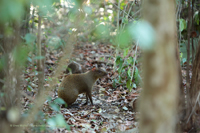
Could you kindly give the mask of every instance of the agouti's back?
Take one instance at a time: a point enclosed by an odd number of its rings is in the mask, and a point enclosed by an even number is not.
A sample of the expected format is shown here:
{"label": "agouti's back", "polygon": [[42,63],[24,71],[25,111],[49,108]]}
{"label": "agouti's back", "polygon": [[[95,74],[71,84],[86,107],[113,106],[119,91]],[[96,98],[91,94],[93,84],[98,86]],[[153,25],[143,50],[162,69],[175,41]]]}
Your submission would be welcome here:
{"label": "agouti's back", "polygon": [[64,79],[61,84],[59,89],[58,90],[58,96],[61,98],[69,105],[76,101],[77,98],[79,94],[84,93],[86,93],[86,103],[87,105],[88,99],[88,97],[93,105],[93,103],[91,93],[92,87],[96,80],[99,78],[106,76],[107,74],[106,72],[100,69],[93,69],[85,73],[81,74],[75,74],[69,75],[66,77]]}

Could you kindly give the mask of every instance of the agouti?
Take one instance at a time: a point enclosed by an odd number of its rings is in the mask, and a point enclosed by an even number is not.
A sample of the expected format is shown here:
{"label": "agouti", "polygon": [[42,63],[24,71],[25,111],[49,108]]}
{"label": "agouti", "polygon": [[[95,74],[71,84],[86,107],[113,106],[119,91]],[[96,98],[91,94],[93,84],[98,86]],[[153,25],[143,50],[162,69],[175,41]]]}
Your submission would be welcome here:
{"label": "agouti", "polygon": [[107,75],[107,73],[101,69],[97,69],[95,68],[85,73],[79,74],[72,74],[65,77],[60,86],[58,90],[58,96],[64,100],[68,105],[70,105],[75,102],[79,94],[84,93],[86,93],[86,103],[83,105],[87,105],[88,101],[88,97],[89,98],[92,105],[93,105],[93,103],[91,93],[93,85],[97,79],[103,77]]}
{"label": "agouti", "polygon": [[74,74],[82,73],[83,71],[83,69],[80,64],[74,61],[70,63],[67,68],[66,71],[67,74],[70,73],[69,69],[71,69],[71,73]]}

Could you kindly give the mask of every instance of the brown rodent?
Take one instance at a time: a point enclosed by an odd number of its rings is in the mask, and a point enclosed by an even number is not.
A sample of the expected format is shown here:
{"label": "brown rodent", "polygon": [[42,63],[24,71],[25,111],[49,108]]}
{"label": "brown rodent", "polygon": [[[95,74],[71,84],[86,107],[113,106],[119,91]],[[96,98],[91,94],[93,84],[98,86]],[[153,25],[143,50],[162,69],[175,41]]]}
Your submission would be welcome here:
{"label": "brown rodent", "polygon": [[67,68],[66,71],[67,75],[70,71],[68,70],[71,69],[71,73],[74,74],[82,73],[83,72],[82,68],[80,64],[74,61],[70,63]]}
{"label": "brown rodent", "polygon": [[88,102],[88,98],[89,98],[92,105],[93,105],[93,103],[91,93],[93,85],[97,79],[103,77],[107,75],[107,73],[101,69],[97,69],[95,68],[85,73],[79,74],[72,74],[65,77],[60,86],[58,90],[58,96],[61,98],[69,105],[76,101],[77,98],[79,94],[84,93],[86,93],[86,103],[84,104],[85,106]]}

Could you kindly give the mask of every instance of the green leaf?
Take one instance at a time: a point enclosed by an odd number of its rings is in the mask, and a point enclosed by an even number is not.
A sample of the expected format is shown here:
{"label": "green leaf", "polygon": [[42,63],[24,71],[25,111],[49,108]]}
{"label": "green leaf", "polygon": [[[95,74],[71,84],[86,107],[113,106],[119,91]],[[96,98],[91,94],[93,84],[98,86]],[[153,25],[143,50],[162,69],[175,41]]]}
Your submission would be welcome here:
{"label": "green leaf", "polygon": [[116,42],[118,42],[120,48],[124,49],[125,48],[129,47],[129,46],[131,43],[132,38],[130,33],[127,28],[125,30],[119,33],[116,37]]}
{"label": "green leaf", "polygon": [[52,129],[56,128],[56,124],[55,117],[51,118],[50,117],[47,121],[47,123],[51,129]]}
{"label": "green leaf", "polygon": [[122,81],[120,80],[122,80],[121,76],[118,76],[119,80],[118,82],[121,83]]}
{"label": "green leaf", "polygon": [[122,23],[127,24],[128,24],[128,18],[126,17],[122,19]]}
{"label": "green leaf", "polygon": [[52,97],[48,96],[47,99],[49,102],[52,101]]}
{"label": "green leaf", "polygon": [[124,57],[128,55],[129,51],[129,48],[125,48],[123,54]]}
{"label": "green leaf", "polygon": [[29,84],[27,88],[29,90],[27,91],[32,91],[33,89]]}
{"label": "green leaf", "polygon": [[132,86],[133,88],[137,88],[137,86],[134,82]]}
{"label": "green leaf", "polygon": [[100,23],[100,24],[96,26],[95,33],[96,34],[98,38],[108,38],[109,36],[109,28],[106,24]]}
{"label": "green leaf", "polygon": [[183,19],[179,19],[179,30],[182,31],[185,29],[186,29],[186,21]]}
{"label": "green leaf", "polygon": [[141,79],[138,68],[135,66],[134,77],[136,84],[139,85],[139,84],[141,80]]}
{"label": "green leaf", "polygon": [[60,108],[57,104],[51,103],[49,104],[52,109],[56,111],[60,111]]}
{"label": "green leaf", "polygon": [[59,98],[56,98],[54,101],[55,103],[60,104],[66,104],[66,103],[63,99]]}
{"label": "green leaf", "polygon": [[89,6],[83,6],[83,10],[89,15],[92,14],[92,8]]}
{"label": "green leaf", "polygon": [[32,59],[36,60],[40,60],[46,58],[43,56],[36,56]]}
{"label": "green leaf", "polygon": [[132,88],[132,84],[131,86],[132,82],[131,79],[129,79],[126,84],[126,86],[129,90],[129,92]]}
{"label": "green leaf", "polygon": [[118,72],[120,74],[121,74],[123,66],[123,61],[124,60],[120,61]]}
{"label": "green leaf", "polygon": [[199,24],[199,11],[196,11],[194,15],[195,22],[196,22],[198,26]]}
{"label": "green leaf", "polygon": [[[63,115],[59,114],[56,115],[56,122],[58,127],[66,127],[67,124],[66,123],[64,118]],[[68,126],[68,127],[70,127]],[[68,129],[70,129],[68,128]]]}
{"label": "green leaf", "polygon": [[116,85],[117,79],[114,79],[113,84],[112,83],[113,88],[116,88]]}
{"label": "green leaf", "polygon": [[32,62],[32,59],[29,57],[27,57],[27,60],[30,62]]}
{"label": "green leaf", "polygon": [[134,61],[134,58],[133,57],[129,57],[127,60],[128,63],[132,65],[133,65]]}
{"label": "green leaf", "polygon": [[119,65],[122,59],[120,56],[117,56],[115,61],[116,65]]}
{"label": "green leaf", "polygon": [[35,40],[36,40],[36,36],[33,34],[30,33],[26,34],[24,38],[26,42],[26,44],[34,44]]}
{"label": "green leaf", "polygon": [[50,127],[50,128],[55,129],[56,127],[59,128],[67,128],[67,130],[70,130],[70,126],[66,123],[64,118],[62,114],[57,114],[56,116],[48,119],[47,122]]}
{"label": "green leaf", "polygon": [[127,73],[130,78],[131,76],[131,72],[130,68],[129,68]]}

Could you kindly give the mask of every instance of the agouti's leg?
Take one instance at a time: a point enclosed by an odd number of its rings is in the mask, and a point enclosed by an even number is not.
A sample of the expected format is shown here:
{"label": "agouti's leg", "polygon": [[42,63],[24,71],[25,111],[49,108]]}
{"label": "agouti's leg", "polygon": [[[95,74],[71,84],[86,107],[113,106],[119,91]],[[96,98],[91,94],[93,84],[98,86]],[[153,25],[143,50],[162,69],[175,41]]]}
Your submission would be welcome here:
{"label": "agouti's leg", "polygon": [[87,105],[88,101],[88,96],[92,105],[93,105],[92,96],[91,98],[91,93],[86,93],[86,103],[82,105]]}
{"label": "agouti's leg", "polygon": [[84,106],[87,105],[88,101],[88,96],[86,92],[86,103],[83,104]]}
{"label": "agouti's leg", "polygon": [[91,97],[91,92],[86,95],[89,97],[89,98],[92,105],[93,105],[92,96]]}

